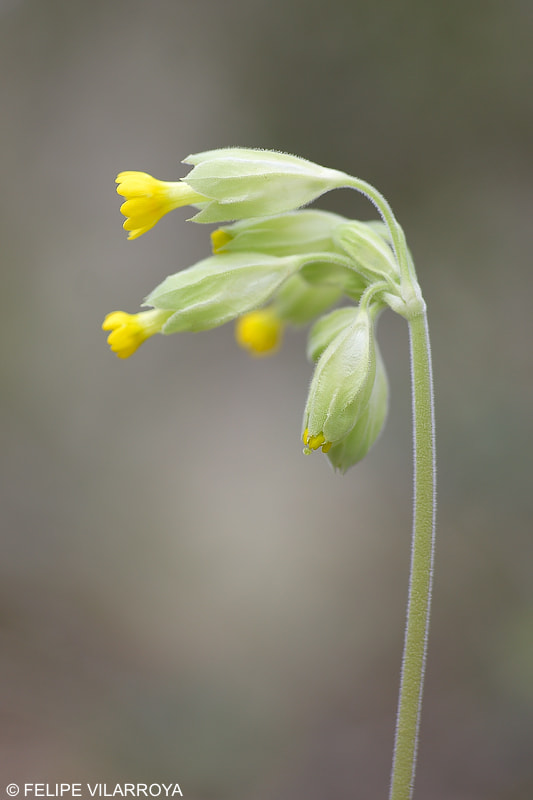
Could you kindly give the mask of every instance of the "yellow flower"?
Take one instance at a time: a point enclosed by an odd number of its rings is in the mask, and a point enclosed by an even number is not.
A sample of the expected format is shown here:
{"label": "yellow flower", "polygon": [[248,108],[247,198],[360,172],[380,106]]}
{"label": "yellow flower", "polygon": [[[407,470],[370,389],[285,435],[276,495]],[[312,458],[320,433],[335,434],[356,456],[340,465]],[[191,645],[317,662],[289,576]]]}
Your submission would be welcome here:
{"label": "yellow flower", "polygon": [[307,427],[302,435],[303,442],[306,446],[304,453],[308,454],[312,450],[316,450],[320,447],[322,448],[322,452],[327,453],[330,449],[333,443],[326,441],[324,434],[320,433],[314,436],[310,436]]}
{"label": "yellow flower", "polygon": [[111,331],[107,341],[113,351],[120,359],[126,359],[136,351],[146,339],[159,332],[168,318],[172,315],[172,311],[153,310],[131,314],[121,311],[116,311],[107,315],[102,325],[103,331]]}
{"label": "yellow flower", "polygon": [[238,344],[249,352],[252,356],[261,357],[274,354],[280,347],[284,328],[284,324],[271,307],[246,313],[237,320],[235,332],[235,337]]}
{"label": "yellow flower", "polygon": [[150,229],[168,212],[182,206],[205,202],[208,198],[196,192],[184,181],[171,182],[161,181],[143,172],[128,171],[119,173],[116,179],[118,194],[126,198],[120,209],[126,219],[122,227],[129,232],[128,239],[133,239],[137,238]]}

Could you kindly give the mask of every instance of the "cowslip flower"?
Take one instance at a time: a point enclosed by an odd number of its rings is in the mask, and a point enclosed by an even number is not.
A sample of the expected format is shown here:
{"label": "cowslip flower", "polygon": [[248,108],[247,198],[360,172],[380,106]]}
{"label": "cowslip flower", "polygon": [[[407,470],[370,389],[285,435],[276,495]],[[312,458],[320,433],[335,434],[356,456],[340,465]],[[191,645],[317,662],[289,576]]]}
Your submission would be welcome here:
{"label": "cowslip flower", "polygon": [[155,309],[153,310],[131,314],[121,311],[112,312],[106,316],[102,326],[103,331],[111,331],[107,340],[113,352],[121,359],[125,359],[131,356],[148,338],[161,331],[164,324],[172,313]]}
{"label": "cowslip flower", "polygon": [[118,174],[116,180],[118,194],[126,198],[120,209],[126,219],[123,224],[123,229],[129,232],[128,239],[134,240],[152,228],[165,214],[179,207],[205,202],[206,198],[194,190],[186,183],[182,181],[171,182],[159,180],[144,172],[126,171]]}
{"label": "cowslip flower", "polygon": [[[103,327],[110,332],[108,343],[120,358],[128,358],[152,334],[206,330],[236,319],[235,335],[238,344],[254,356],[270,355],[279,349],[286,325],[300,326],[319,318],[310,334],[308,354],[316,363],[305,409],[303,438],[307,451],[319,449],[328,454],[333,465],[343,471],[366,451],[380,431],[386,411],[387,387],[385,373],[374,343],[374,319],[390,296],[399,294],[398,267],[387,229],[382,223],[354,222],[331,212],[300,208],[331,189],[351,185],[347,175],[295,156],[264,150],[229,148],[198,153],[184,160],[193,167],[185,179],[172,182],[158,180],[143,172],[120,172],[116,191],[126,199],[120,209],[126,217],[124,228],[132,239],[140,237],[169,211],[188,204],[200,210],[192,219],[198,222],[230,222],[212,233],[213,256],[168,277],[148,295],[144,303],[152,309],[135,315],[116,311],[106,317]],[[323,316],[344,295],[356,304]]]}

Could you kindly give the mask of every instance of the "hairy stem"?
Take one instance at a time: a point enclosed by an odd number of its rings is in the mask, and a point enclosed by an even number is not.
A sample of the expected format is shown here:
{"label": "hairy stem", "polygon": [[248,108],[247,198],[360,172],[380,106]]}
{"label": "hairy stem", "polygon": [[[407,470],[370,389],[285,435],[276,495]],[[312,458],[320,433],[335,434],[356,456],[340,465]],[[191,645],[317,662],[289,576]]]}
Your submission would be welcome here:
{"label": "hairy stem", "polygon": [[408,319],[410,341],[414,451],[414,510],[409,591],[400,688],[389,800],[411,800],[413,794],[431,606],[435,537],[436,479],[434,401],[430,343],[425,305],[403,231],[387,201],[372,185],[348,175],[347,185],[365,195],[377,208],[389,230],[401,277],[401,295],[405,305],[399,312]]}
{"label": "hairy stem", "polygon": [[434,420],[433,388],[429,334],[425,309],[409,319],[414,440],[414,511],[409,594],[393,762],[389,800],[411,800],[413,792],[429,627],[433,574],[435,530],[436,484]]}

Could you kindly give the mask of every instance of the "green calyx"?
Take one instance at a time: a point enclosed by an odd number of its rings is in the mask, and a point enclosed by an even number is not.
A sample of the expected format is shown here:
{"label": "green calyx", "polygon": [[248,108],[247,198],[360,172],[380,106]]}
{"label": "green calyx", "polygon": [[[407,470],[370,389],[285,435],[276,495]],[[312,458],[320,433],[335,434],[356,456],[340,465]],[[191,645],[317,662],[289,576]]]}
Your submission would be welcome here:
{"label": "green calyx", "polygon": [[189,268],[168,277],[145,299],[144,305],[175,312],[164,325],[162,333],[168,334],[183,331],[197,331],[210,329],[223,324],[252,309],[257,308],[266,303],[287,278],[299,269],[302,258],[295,257],[279,258],[256,253],[237,253],[212,256]]}
{"label": "green calyx", "polygon": [[384,426],[388,410],[388,397],[389,393],[387,377],[383,360],[376,343],[375,348],[376,363],[375,374],[372,390],[367,405],[363,408],[350,432],[339,442],[331,447],[327,455],[333,467],[343,473],[349,468],[363,459],[377,440]]}
{"label": "green calyx", "polygon": [[296,209],[314,200],[329,190],[346,185],[347,177],[344,173],[323,167],[301,158],[278,152],[245,148],[231,148],[204,152],[190,156],[183,162],[194,166],[185,181],[195,191],[208,198],[209,202],[193,217],[194,221],[207,223],[278,214]]}
{"label": "green calyx", "polygon": [[340,215],[313,209],[301,209],[287,213],[265,218],[240,220],[230,225],[222,226],[213,236],[213,240],[218,232],[222,233],[224,242],[217,252],[257,251],[282,256],[311,252],[335,252],[344,255],[345,249],[335,241],[335,231],[349,221]]}
{"label": "green calyx", "polygon": [[387,280],[393,285],[399,287],[399,269],[390,245],[376,229],[366,223],[357,221],[350,221],[345,224],[337,226],[333,234],[335,243],[347,253],[353,263],[354,269],[367,278],[369,283],[379,280]]}
{"label": "green calyx", "polygon": [[342,440],[353,428],[369,400],[373,385],[376,365],[372,316],[365,310],[359,309],[352,321],[337,334],[322,352],[317,362],[310,387],[304,414],[304,429],[311,438],[323,434],[326,442],[334,445]]}

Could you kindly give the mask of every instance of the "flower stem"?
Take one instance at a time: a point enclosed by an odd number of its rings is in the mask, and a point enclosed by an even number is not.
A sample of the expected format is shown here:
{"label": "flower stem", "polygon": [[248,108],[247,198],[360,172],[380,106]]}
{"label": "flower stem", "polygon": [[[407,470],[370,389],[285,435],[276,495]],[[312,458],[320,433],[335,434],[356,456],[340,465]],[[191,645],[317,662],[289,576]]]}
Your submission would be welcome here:
{"label": "flower stem", "polygon": [[435,530],[436,484],[433,388],[429,334],[425,306],[423,311],[409,318],[414,444],[414,512],[409,593],[393,761],[389,800],[411,800],[413,792],[429,627],[433,574]]}
{"label": "flower stem", "polygon": [[411,372],[414,447],[414,510],[408,603],[389,800],[411,800],[413,794],[431,606],[435,538],[436,490],[435,429],[431,353],[426,308],[403,231],[387,201],[372,185],[352,176],[347,176],[346,185],[362,193],[375,205],[388,228],[399,268],[404,306],[399,312],[408,320],[410,337]]}

